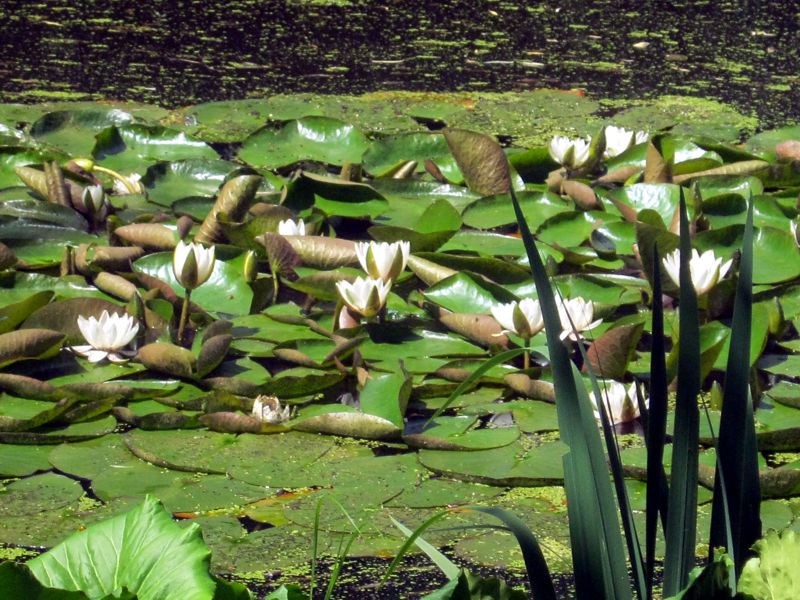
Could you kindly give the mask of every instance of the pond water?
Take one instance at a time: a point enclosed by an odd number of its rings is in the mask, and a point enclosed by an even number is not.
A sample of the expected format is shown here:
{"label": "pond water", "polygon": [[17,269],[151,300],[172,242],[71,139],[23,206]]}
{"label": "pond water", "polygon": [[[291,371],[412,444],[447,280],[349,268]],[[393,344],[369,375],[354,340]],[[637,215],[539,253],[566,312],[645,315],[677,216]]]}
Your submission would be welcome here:
{"label": "pond water", "polygon": [[5,0],[0,6],[0,56],[0,101],[107,98],[145,101],[170,106],[283,92],[358,93],[382,89],[446,91],[506,91],[546,87],[583,89],[592,97],[639,98],[665,94],[697,95],[732,103],[741,113],[757,115],[765,126],[795,120],[800,111],[798,46],[800,9],[795,1],[598,1],[516,2],[500,0],[420,2],[397,0],[390,3],[361,0],[267,0],[144,2],[121,0],[79,4],[66,0],[33,3],[21,0]]}

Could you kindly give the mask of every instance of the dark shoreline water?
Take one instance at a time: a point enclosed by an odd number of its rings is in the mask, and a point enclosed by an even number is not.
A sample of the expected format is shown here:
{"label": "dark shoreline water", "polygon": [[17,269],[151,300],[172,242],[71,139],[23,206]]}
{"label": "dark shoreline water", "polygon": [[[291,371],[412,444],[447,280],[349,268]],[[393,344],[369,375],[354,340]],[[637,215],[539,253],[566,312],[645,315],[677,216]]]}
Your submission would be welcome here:
{"label": "dark shoreline water", "polygon": [[50,0],[36,4],[20,0],[1,0],[0,11],[0,101],[32,102],[55,99],[111,99],[144,101],[171,107],[210,101],[295,92],[350,94],[389,89],[416,91],[504,91],[543,88],[579,88],[596,98],[646,98],[667,94],[700,96],[730,103],[743,114],[758,116],[764,126],[800,120],[800,6],[792,0],[757,2],[741,0],[677,1],[577,1],[533,2],[486,0],[420,3],[409,0],[379,2],[364,0],[238,0],[231,2],[177,0],[173,2],[114,0],[79,5],[68,0]]}

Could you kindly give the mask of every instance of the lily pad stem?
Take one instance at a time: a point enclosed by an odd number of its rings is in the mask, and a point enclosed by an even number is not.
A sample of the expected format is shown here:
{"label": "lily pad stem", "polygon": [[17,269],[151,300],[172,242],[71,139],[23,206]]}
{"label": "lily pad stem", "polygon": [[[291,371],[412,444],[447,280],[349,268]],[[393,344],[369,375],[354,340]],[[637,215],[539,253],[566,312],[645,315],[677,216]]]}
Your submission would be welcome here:
{"label": "lily pad stem", "polygon": [[523,354],[523,369],[527,371],[530,367],[530,350],[526,347]]}
{"label": "lily pad stem", "polygon": [[94,165],[92,170],[107,174],[108,175],[119,181],[123,184],[130,194],[135,194],[139,192],[130,181],[129,179],[117,172],[111,169],[97,165]]}
{"label": "lily pad stem", "polygon": [[179,345],[183,345],[184,339],[184,332],[188,318],[191,290],[185,288],[185,295],[182,306],[177,337],[177,341]]}

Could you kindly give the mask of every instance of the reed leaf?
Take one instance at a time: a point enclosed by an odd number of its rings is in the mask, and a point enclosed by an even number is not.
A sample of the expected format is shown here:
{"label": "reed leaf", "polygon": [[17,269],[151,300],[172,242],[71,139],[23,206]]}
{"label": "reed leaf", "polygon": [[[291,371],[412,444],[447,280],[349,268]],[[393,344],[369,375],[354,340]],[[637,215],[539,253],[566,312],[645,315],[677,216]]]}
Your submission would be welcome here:
{"label": "reed leaf", "polygon": [[653,285],[652,321],[651,334],[652,338],[650,372],[649,407],[644,408],[644,402],[640,402],[640,411],[644,422],[645,438],[647,449],[646,517],[645,545],[648,597],[652,597],[655,561],[655,550],[659,513],[662,519],[662,527],[666,522],[668,507],[668,487],[663,466],[663,458],[667,423],[668,385],[666,364],[660,257],[655,242],[653,252],[654,256],[652,277]]}
{"label": "reed leaf", "polygon": [[[749,384],[750,369],[749,356],[752,316],[753,229],[753,200],[751,195],[748,208],[733,313],[730,349],[727,363],[717,453],[717,465],[709,547],[712,555],[715,547],[728,546],[728,554],[732,556],[738,573],[749,556],[749,548],[761,537],[760,504],[761,497],[757,461],[753,413]],[[730,547],[727,542],[726,527],[723,500],[727,500],[730,517]]]}
{"label": "reed leaf", "polygon": [[695,560],[697,509],[699,414],[697,399],[701,381],[698,366],[700,362],[700,342],[698,302],[690,271],[691,244],[684,192],[681,187],[680,204],[680,290],[678,379],[667,524],[664,575],[664,597],[676,594],[688,584],[690,572]]}
{"label": "reed leaf", "polygon": [[585,389],[583,396],[579,396],[576,375],[566,347],[560,339],[561,325],[553,292],[545,269],[514,192],[510,190],[515,213],[530,265],[542,311],[553,374],[559,427],[563,441],[571,448],[564,458],[565,482],[577,597],[623,600],[632,597],[614,500],[600,438]]}

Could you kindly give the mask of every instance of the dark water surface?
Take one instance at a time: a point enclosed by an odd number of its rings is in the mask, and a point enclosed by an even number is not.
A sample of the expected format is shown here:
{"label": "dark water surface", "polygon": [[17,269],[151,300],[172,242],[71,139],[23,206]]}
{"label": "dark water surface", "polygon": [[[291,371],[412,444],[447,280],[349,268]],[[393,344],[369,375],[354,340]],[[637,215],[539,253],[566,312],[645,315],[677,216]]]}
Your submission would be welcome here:
{"label": "dark water surface", "polygon": [[800,4],[794,0],[755,2],[723,0],[696,1],[575,1],[534,2],[494,0],[420,2],[416,0],[373,1],[365,0],[236,0],[227,2],[195,0],[107,0],[99,2],[0,0],[0,102],[102,97],[143,101],[171,106],[284,92],[359,93],[383,89],[446,91],[508,91],[542,87],[583,88],[592,97],[644,98],[664,94],[697,95],[733,103],[740,112],[759,116],[766,125],[800,119],[800,42]]}

